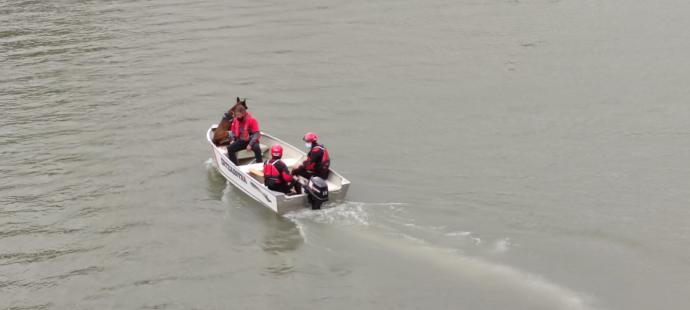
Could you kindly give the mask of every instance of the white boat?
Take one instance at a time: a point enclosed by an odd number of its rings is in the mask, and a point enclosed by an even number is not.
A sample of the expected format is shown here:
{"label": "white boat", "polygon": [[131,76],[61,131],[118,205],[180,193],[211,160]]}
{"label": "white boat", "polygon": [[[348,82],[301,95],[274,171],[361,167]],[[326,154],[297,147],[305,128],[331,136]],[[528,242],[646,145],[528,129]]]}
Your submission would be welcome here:
{"label": "white boat", "polygon": [[[237,152],[238,166],[231,162],[227,156],[227,146],[216,146],[212,141],[214,131],[218,125],[212,125],[207,132],[207,140],[213,152],[213,163],[216,169],[231,183],[246,194],[266,207],[279,214],[285,213],[310,207],[308,203],[307,194],[287,195],[281,192],[272,191],[265,186],[263,180],[263,163],[256,163],[253,152],[245,150]],[[263,154],[263,160],[266,161],[270,159],[269,149],[276,144],[283,145],[283,161],[288,167],[292,167],[306,158],[305,152],[269,134],[262,132],[260,142],[261,149]],[[350,183],[346,178],[331,169],[327,181],[329,200],[342,201],[346,196]],[[300,178],[303,184],[307,184],[305,178]],[[324,208],[334,205],[332,204],[325,204]]]}

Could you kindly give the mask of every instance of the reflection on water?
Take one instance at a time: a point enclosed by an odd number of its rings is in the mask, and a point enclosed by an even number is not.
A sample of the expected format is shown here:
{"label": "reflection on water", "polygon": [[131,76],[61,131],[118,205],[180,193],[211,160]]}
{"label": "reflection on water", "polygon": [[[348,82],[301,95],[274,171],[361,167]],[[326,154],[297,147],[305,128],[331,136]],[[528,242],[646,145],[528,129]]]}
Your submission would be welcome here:
{"label": "reflection on water", "polygon": [[261,226],[252,228],[263,232],[263,236],[259,242],[261,249],[268,254],[265,270],[269,275],[276,276],[282,276],[293,272],[295,268],[295,257],[289,253],[297,250],[304,242],[298,226],[292,221],[277,214],[254,201],[241,191],[228,183],[226,179],[214,168],[209,160],[207,163],[207,193],[211,199],[216,200],[225,201],[224,197],[233,197],[227,200],[240,203],[233,203],[233,205],[241,205],[242,216],[249,215],[253,218],[251,222]]}
{"label": "reflection on water", "polygon": [[278,215],[269,217],[265,223],[268,229],[261,244],[262,250],[269,254],[267,261],[266,271],[273,276],[284,276],[295,271],[296,265],[296,256],[288,253],[296,250],[305,242],[302,237],[296,224]]}
{"label": "reflection on water", "polygon": [[267,252],[273,254],[278,254],[296,250],[304,241],[300,233],[298,226],[293,222],[278,215],[271,217],[269,217],[265,223],[267,227],[267,232],[262,243],[262,249]]}
{"label": "reflection on water", "polygon": [[207,192],[210,198],[214,200],[222,200],[227,183],[226,179],[214,168],[210,158],[206,163],[207,171],[206,176],[207,174]]}

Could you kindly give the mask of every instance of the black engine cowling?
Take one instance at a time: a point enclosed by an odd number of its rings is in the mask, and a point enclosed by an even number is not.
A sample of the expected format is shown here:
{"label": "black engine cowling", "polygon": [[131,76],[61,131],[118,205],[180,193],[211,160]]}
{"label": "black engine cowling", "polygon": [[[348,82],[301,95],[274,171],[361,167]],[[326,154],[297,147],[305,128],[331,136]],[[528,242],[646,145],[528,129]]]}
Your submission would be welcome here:
{"label": "black engine cowling", "polygon": [[311,177],[306,188],[308,200],[313,210],[320,209],[322,204],[328,200],[328,187],[326,181],[319,177],[315,176]]}

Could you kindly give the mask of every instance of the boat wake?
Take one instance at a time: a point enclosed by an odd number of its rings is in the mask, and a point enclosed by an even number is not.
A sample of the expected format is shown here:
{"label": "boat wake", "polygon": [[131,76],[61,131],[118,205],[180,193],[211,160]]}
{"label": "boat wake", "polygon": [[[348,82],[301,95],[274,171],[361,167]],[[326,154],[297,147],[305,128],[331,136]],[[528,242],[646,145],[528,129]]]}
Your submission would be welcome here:
{"label": "boat wake", "polygon": [[[307,210],[286,214],[286,218],[295,223],[305,243],[309,243],[310,230],[322,229],[322,225],[328,226],[330,230],[365,243],[373,244],[380,248],[443,270],[456,275],[479,290],[486,290],[504,299],[517,301],[527,309],[545,309],[586,310],[593,309],[593,298],[557,284],[541,276],[510,266],[484,259],[479,255],[469,255],[465,253],[468,248],[480,248],[488,251],[478,251],[485,254],[507,253],[514,244],[509,237],[500,238],[490,241],[482,241],[479,234],[471,231],[451,230],[443,226],[426,226],[415,222],[406,211],[406,203],[372,203],[347,201],[329,209],[315,211]],[[324,249],[332,251],[327,244]],[[315,240],[319,243],[327,240]],[[312,235],[317,236],[317,230]]]}
{"label": "boat wake", "polygon": [[[284,218],[293,223],[303,242],[330,252],[339,252],[331,248],[333,239],[323,233],[335,233],[346,238],[356,238],[363,243],[375,245],[379,248],[423,263],[423,265],[434,266],[448,273],[455,274],[465,282],[481,291],[487,291],[501,299],[516,301],[527,309],[545,309],[586,310],[593,309],[593,299],[568,288],[557,284],[539,275],[510,266],[481,258],[486,254],[505,254],[516,244],[508,237],[485,240],[476,232],[454,229],[443,226],[431,226],[418,223],[413,215],[408,213],[407,203],[379,203],[346,201],[333,204],[322,210],[312,210],[306,209],[285,214]],[[226,184],[222,197],[226,198],[232,186]],[[209,159],[205,164],[213,170],[213,163]]]}
{"label": "boat wake", "polygon": [[392,207],[405,204],[401,203],[378,203],[352,202],[348,202],[339,203],[335,206],[320,210],[311,210],[307,209],[297,212],[287,213],[285,217],[294,221],[307,220],[317,223],[324,224],[349,225],[353,225],[370,226],[370,214],[367,210],[373,207]]}
{"label": "boat wake", "polygon": [[424,262],[456,275],[479,290],[486,290],[507,300],[516,300],[527,309],[548,309],[581,310],[594,309],[590,306],[592,299],[548,280],[541,276],[520,270],[514,267],[492,262],[476,257],[467,256],[454,249],[442,248],[429,244],[422,244],[418,238],[412,242],[404,242],[386,237],[380,234],[364,234],[353,230],[354,235],[401,255]]}
{"label": "boat wake", "polygon": [[382,208],[392,209],[398,206],[406,205],[403,203],[373,203],[345,201],[321,210],[314,210],[306,209],[296,212],[287,213],[283,216],[293,222],[297,227],[305,243],[309,243],[307,231],[308,224],[327,224],[333,226],[362,226],[360,227],[371,226],[372,220],[371,214],[368,210],[372,208]]}

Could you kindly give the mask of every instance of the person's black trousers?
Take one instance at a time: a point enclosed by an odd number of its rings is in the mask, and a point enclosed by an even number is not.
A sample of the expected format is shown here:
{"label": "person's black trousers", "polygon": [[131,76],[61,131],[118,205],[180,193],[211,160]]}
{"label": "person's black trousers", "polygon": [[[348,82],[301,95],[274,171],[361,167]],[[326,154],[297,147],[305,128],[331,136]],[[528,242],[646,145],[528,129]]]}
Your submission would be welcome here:
{"label": "person's black trousers", "polygon": [[301,167],[303,168],[295,168],[292,172],[293,176],[294,175],[302,176],[308,180],[313,176],[318,176],[325,180],[327,180],[329,172],[329,171],[318,173],[312,174],[307,172],[305,168]]}
{"label": "person's black trousers", "polygon": [[[240,139],[237,139],[227,147],[229,159],[236,165],[238,164],[236,152],[246,149],[247,145],[248,145],[249,141],[245,141]],[[254,153],[255,157],[257,163],[261,163],[262,159],[261,150],[258,142],[252,145],[252,149]]]}

